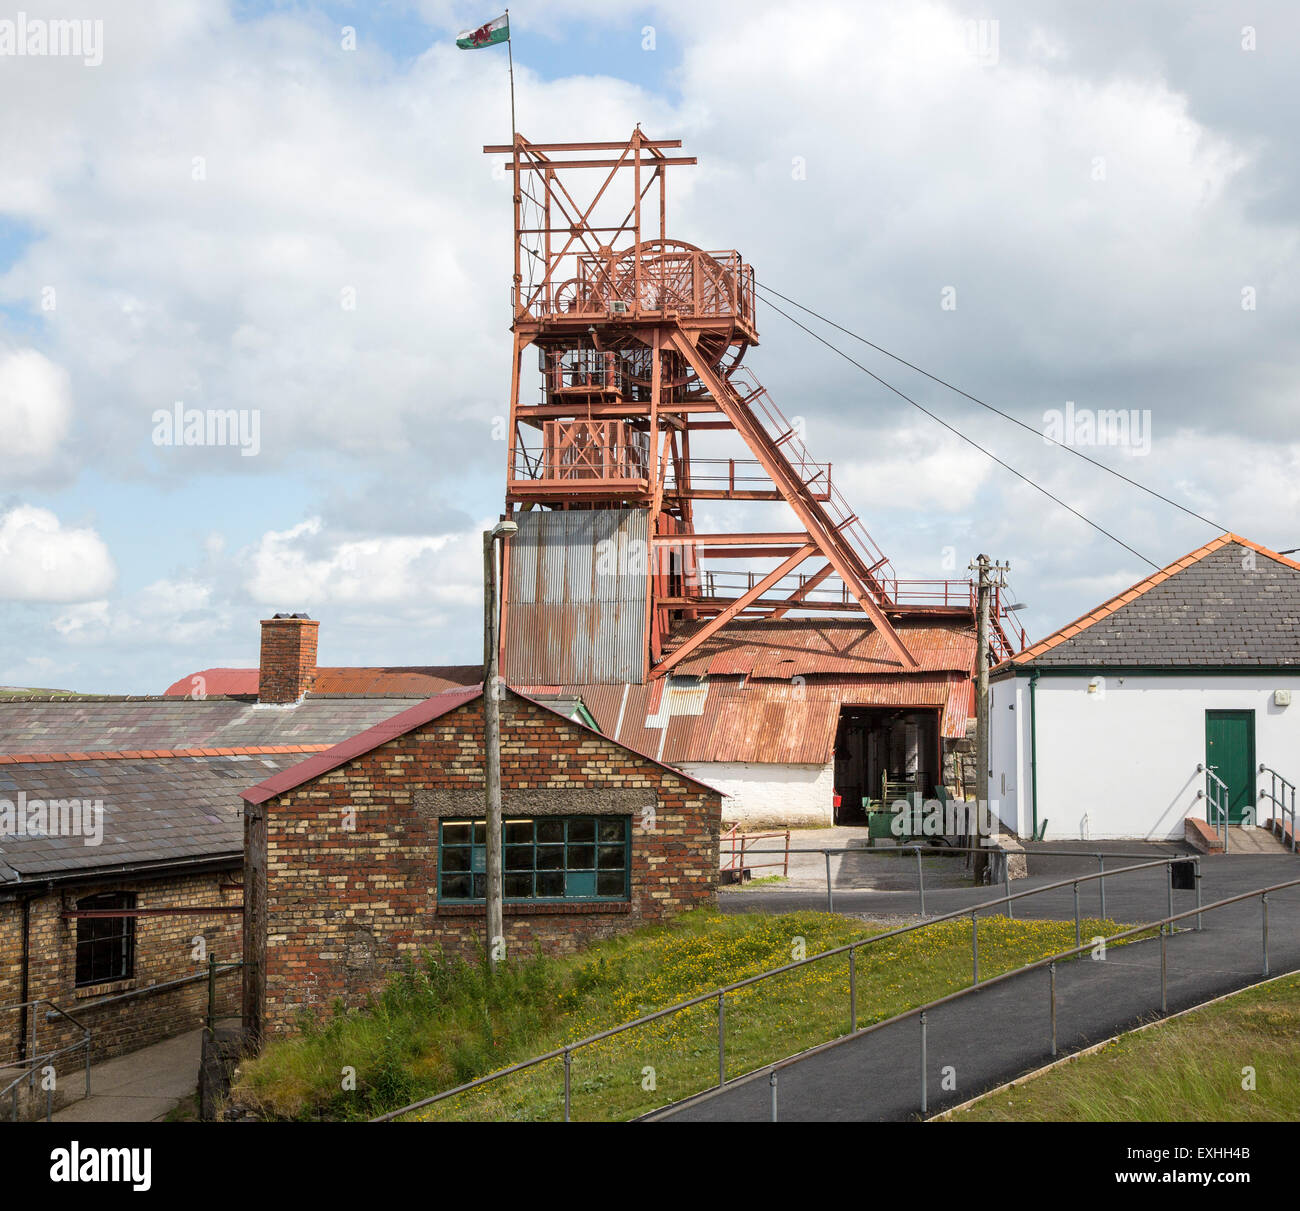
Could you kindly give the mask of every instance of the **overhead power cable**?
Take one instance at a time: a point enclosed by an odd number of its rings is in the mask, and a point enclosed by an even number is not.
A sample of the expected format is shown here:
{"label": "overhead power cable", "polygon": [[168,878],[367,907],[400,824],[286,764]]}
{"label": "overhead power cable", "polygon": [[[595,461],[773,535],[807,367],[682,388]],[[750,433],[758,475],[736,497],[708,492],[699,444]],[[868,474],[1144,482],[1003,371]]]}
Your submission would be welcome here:
{"label": "overhead power cable", "polygon": [[[1090,464],[1221,532],[1228,532],[1229,528],[1224,526],[1070,445],[1058,441],[1011,414],[974,396],[953,384],[845,327],[763,283],[755,283],[759,288],[884,355],[987,410],[1038,436],[1047,442],[1072,454]],[[775,305],[766,300],[776,310]]]}
{"label": "overhead power cable", "polygon": [[1156,570],[1161,566],[1145,556],[1105,528],[1065,502],[1028,476],[1019,471],[859,362],[841,349],[768,300],[767,305],[806,333],[959,438],[1073,515]]}

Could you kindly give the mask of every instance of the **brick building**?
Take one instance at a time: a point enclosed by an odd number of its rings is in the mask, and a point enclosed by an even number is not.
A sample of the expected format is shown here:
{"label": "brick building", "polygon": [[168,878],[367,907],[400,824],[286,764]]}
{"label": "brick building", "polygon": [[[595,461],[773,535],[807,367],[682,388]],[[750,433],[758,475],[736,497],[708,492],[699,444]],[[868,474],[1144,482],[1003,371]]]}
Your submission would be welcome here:
{"label": "brick building", "polygon": [[[974,783],[974,626],[959,616],[932,616],[895,622],[919,666],[906,674],[894,667],[878,634],[867,623],[835,618],[736,619],[707,640],[668,677],[637,683],[560,679],[553,684],[509,676],[510,684],[532,698],[545,700],[609,736],[693,775],[723,792],[723,819],[750,827],[863,823],[863,798],[881,798],[884,775],[896,782],[909,779],[926,798],[941,784],[961,797]],[[481,682],[481,666],[394,666],[385,667],[320,667],[311,680],[311,697],[383,692],[423,697]],[[183,697],[200,684],[211,693],[257,695],[262,677],[258,668],[211,668],[178,680],[166,694]],[[546,666],[520,668],[529,679]]]}
{"label": "brick building", "polygon": [[[243,836],[241,790],[425,699],[437,679],[378,693],[370,680],[316,694],[315,622],[297,616],[263,622],[261,667],[243,693],[223,693],[220,676],[189,678],[185,694],[150,697],[0,697],[0,1090],[36,1056],[73,1042],[82,1034],[50,1008],[57,1007],[90,1029],[94,1058],[110,1056],[193,1028],[202,1022],[207,997],[203,956],[213,952],[222,962],[241,959]],[[238,1012],[240,976],[233,972],[219,979],[219,1012]]]}
{"label": "brick building", "polygon": [[[477,686],[444,692],[246,790],[245,1026],[258,1035],[287,1031],[302,1011],[364,1001],[402,962],[428,950],[482,956],[485,921],[482,689]],[[572,949],[588,940],[713,902],[718,876],[719,793],[681,772],[617,743],[539,702],[508,689],[501,705],[505,923],[508,953]]]}
{"label": "brick building", "polygon": [[[18,754],[0,757],[0,1090],[20,1075],[31,1060],[79,1041],[89,1030],[92,1057],[99,1060],[192,1028],[201,1023],[207,1000],[205,973],[209,953],[225,964],[241,958],[242,832],[236,807],[238,787],[302,757],[306,745],[291,754],[282,751],[187,750]],[[227,969],[217,981],[219,1013],[238,1012],[238,976]],[[56,1064],[56,1070],[73,1069],[85,1061],[84,1050]]]}

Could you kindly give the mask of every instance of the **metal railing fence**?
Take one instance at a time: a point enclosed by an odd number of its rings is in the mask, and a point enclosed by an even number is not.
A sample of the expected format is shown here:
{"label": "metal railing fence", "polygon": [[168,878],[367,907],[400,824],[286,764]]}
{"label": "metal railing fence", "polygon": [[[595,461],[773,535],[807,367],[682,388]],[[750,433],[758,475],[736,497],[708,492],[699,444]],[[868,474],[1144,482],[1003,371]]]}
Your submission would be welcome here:
{"label": "metal railing fence", "polygon": [[[781,868],[782,877],[789,877],[790,829],[775,831],[748,833],[741,832],[737,823],[721,834],[719,844],[720,872],[738,872],[742,877],[745,869]],[[784,839],[783,850],[756,850],[747,847],[754,841]],[[773,861],[753,863],[746,861],[755,854],[762,855],[770,853],[778,855]]]}
{"label": "metal railing fence", "polygon": [[[20,1087],[26,1082],[30,1094],[35,1092],[37,1073],[46,1068],[53,1069],[55,1060],[84,1048],[85,1096],[89,1097],[91,1084],[91,1029],[46,998],[5,1006],[6,1010],[33,1010],[41,1006],[49,1007],[44,1015],[47,1021],[59,1018],[65,1019],[83,1033],[82,1037],[71,1044],[18,1061],[13,1067],[22,1067],[20,1074],[0,1090],[0,1102],[9,1094],[11,1101],[11,1121],[18,1121]],[[48,1076],[43,1079],[46,1102],[45,1120],[51,1122],[55,1081]],[[28,1013],[29,1020],[35,1028],[37,1021],[36,1013]],[[37,1032],[34,1028],[32,1034],[25,1042],[31,1044],[35,1042]]]}
{"label": "metal railing fence", "polygon": [[[980,983],[977,917],[1003,907],[1011,918],[1011,903],[1051,891],[1073,886],[1076,942],[1081,943],[1080,884],[1112,878],[1140,871],[1164,868],[1168,873],[1173,863],[1191,862],[1197,869],[1195,884],[1199,906],[1200,893],[1199,858],[1179,855],[1069,878],[958,909],[948,913],[851,942],[736,981],[637,1018],[415,1102],[370,1120],[376,1122],[388,1122],[558,1058],[563,1061],[564,1121],[571,1121],[571,1065],[573,1053],[615,1036],[709,1002],[716,1003],[718,1052],[718,1083],[715,1088],[726,1086],[726,995],[752,987],[773,977],[842,955],[849,959],[849,1034],[857,1034],[856,955],[863,948],[968,916],[972,924],[972,971],[975,984]],[[1172,873],[1166,875],[1172,905]]]}
{"label": "metal railing fence", "polygon": [[[1098,873],[1105,872],[1106,859],[1148,860],[1150,853],[1109,852],[1035,848],[1031,851],[1011,851],[985,846],[926,845],[918,843],[906,843],[885,848],[837,847],[798,848],[790,847],[782,851],[748,850],[750,855],[781,852],[788,855],[819,854],[825,857],[826,902],[828,912],[834,912],[834,890],[830,858],[839,855],[896,859],[905,854],[915,854],[916,860],[918,907],[919,915],[926,915],[926,893],[922,855],[937,856],[982,853],[989,855],[994,872],[991,882],[1003,884],[1005,896],[1010,898],[1011,870],[1010,859],[1017,856],[1090,858],[1098,863]],[[1105,884],[1103,880],[1099,886],[1101,915],[1106,916]],[[1193,861],[1196,855],[1169,855],[1169,861]]]}
{"label": "metal railing fence", "polygon": [[778,1121],[778,1085],[780,1072],[810,1057],[912,1018],[919,1019],[920,1081],[919,1111],[923,1118],[929,1114],[926,1056],[927,1015],[936,1009],[972,994],[1040,970],[1048,970],[1049,976],[1050,1055],[1054,1058],[1058,1055],[1056,968],[1059,963],[1077,958],[1101,944],[1105,947],[1158,930],[1160,941],[1160,1014],[1165,1017],[1168,1012],[1168,938],[1174,935],[1177,922],[1196,918],[1196,931],[1201,931],[1203,915],[1259,897],[1261,905],[1262,976],[1267,979],[1271,974],[1268,938],[1268,895],[1300,886],[1300,879],[1293,879],[1229,897],[1176,914],[1171,912],[1161,919],[1134,926],[1103,939],[1096,939],[983,981],[824,1043],[728,1082],[732,1087],[768,1072],[771,1091],[771,1121]]}

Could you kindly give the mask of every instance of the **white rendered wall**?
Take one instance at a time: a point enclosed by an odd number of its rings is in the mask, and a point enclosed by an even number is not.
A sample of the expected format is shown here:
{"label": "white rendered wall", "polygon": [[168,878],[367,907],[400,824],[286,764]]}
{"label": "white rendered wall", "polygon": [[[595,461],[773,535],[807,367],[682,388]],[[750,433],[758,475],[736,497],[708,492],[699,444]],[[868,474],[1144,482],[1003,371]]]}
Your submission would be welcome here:
{"label": "white rendered wall", "polygon": [[727,823],[740,822],[744,827],[772,825],[832,825],[833,818],[834,762],[823,764],[709,763],[681,763],[680,769],[723,793],[722,816]]}
{"label": "white rendered wall", "polygon": [[[1002,827],[1027,838],[1032,828],[1027,821],[1022,829],[1020,818],[1022,801],[1029,793],[1027,780],[1023,783],[1024,792],[1022,797],[1022,765],[1019,752],[1023,741],[1027,744],[1027,683],[1020,678],[990,683],[989,761],[990,765],[989,794],[991,812],[1002,821]],[[1023,708],[1026,725],[1024,732],[1017,726]]]}
{"label": "white rendered wall", "polygon": [[[1196,797],[1205,780],[1195,767],[1205,759],[1205,711],[1240,708],[1255,711],[1255,758],[1294,782],[1300,781],[1300,675],[1103,675],[1096,693],[1088,693],[1088,675],[1042,675],[1037,684],[1037,820],[1048,820],[1046,839],[1181,839],[1188,814],[1204,818],[1205,803]],[[990,796],[996,798],[1004,781],[1016,794],[1002,805],[1007,824],[1026,837],[1032,828],[1028,674],[996,682],[995,709],[990,710]],[[1294,705],[1280,708],[1272,703],[1276,689],[1291,690]]]}

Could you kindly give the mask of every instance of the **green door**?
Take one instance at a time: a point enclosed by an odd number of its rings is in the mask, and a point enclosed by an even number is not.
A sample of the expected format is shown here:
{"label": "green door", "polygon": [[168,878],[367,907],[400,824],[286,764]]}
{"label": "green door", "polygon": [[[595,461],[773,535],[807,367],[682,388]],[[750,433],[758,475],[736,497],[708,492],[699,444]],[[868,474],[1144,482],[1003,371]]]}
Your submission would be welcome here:
{"label": "green door", "polygon": [[1228,787],[1229,823],[1241,824],[1248,814],[1253,823],[1255,799],[1255,735],[1253,710],[1207,710],[1206,715],[1206,763]]}

